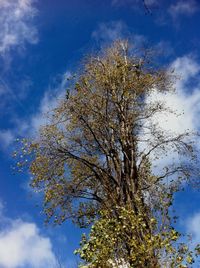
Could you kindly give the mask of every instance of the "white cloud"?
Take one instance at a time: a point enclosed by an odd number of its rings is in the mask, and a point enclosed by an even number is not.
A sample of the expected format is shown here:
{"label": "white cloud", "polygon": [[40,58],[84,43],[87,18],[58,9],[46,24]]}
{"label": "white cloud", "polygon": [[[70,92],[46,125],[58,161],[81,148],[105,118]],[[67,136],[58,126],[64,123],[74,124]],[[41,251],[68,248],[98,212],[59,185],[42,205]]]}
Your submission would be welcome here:
{"label": "white cloud", "polygon": [[193,242],[196,243],[200,243],[200,212],[197,212],[186,221],[186,230],[188,234],[189,232],[192,236]]}
{"label": "white cloud", "polygon": [[51,242],[49,238],[42,235],[39,230],[35,223],[23,221],[22,219],[13,220],[4,216],[3,209],[3,205],[0,200],[0,268],[27,268],[25,267],[33,268],[45,268],[47,267],[52,268],[56,267],[56,258],[53,252]]}
{"label": "white cloud", "polygon": [[198,121],[198,116],[200,112],[200,91],[197,91],[190,95],[188,95],[184,92],[177,92],[177,94],[171,93],[163,94],[155,91],[151,96],[150,101],[154,102],[154,101],[162,103],[174,112],[161,112],[153,117],[153,119],[162,129],[166,131],[170,131],[177,134],[177,135],[183,133],[187,131],[196,131],[200,128],[200,124]]}
{"label": "white cloud", "polygon": [[24,222],[20,220],[15,220],[9,228],[5,230],[0,231],[0,267],[5,268],[10,268],[25,267],[29,266],[34,268],[38,268],[55,267],[56,260],[54,255],[52,251],[52,246],[49,238],[43,237],[39,232],[37,226],[33,223]]}
{"label": "white cloud", "polygon": [[185,85],[188,80],[194,77],[198,74],[200,70],[200,66],[198,62],[196,62],[192,55],[188,55],[178,58],[172,63],[171,68],[174,69],[174,70],[179,77],[180,79],[176,81],[179,82],[175,85],[177,86],[179,91],[184,89],[185,91]]}
{"label": "white cloud", "polygon": [[[200,123],[199,119],[200,113],[200,67],[199,63],[194,60],[191,55],[189,55],[178,58],[171,64],[170,69],[174,69],[177,76],[180,77],[175,84],[176,91],[168,92],[164,94],[159,92],[156,90],[148,97],[146,101],[151,104],[155,102],[163,105],[168,110],[157,113],[153,116],[151,120],[147,122],[147,126],[151,122],[158,127],[165,133],[171,135],[177,135],[183,134],[187,132],[196,132],[200,130]],[[164,153],[159,153],[159,158],[160,159],[156,158],[157,152],[152,153],[153,169],[156,174],[162,172],[162,170],[166,165],[176,163],[180,158],[184,158],[184,155],[179,155],[175,152],[173,152],[171,147]],[[190,141],[195,142],[196,149],[200,149],[200,143],[196,136],[191,136]],[[149,136],[149,133],[146,138],[150,139],[150,149],[154,141],[154,136]],[[149,147],[147,145],[144,149],[142,143],[141,150],[149,150]],[[195,85],[190,83],[195,80]]]}
{"label": "white cloud", "polygon": [[173,4],[169,7],[169,11],[170,15],[174,18],[178,17],[180,15],[185,15],[189,16],[194,14],[194,13],[198,11],[198,5],[196,1],[194,0],[180,0],[182,1],[178,1],[174,4]]}
{"label": "white cloud", "polygon": [[38,35],[37,30],[34,26],[32,22],[35,15],[36,15],[37,11],[33,6],[33,0],[0,0],[0,26],[1,24],[0,33],[0,54],[4,54],[10,50],[11,48],[16,47],[23,46],[25,42],[32,43],[32,44],[37,43],[38,39]]}
{"label": "white cloud", "polygon": [[[178,79],[175,84],[176,92],[169,93],[165,94],[155,92],[151,95],[151,99],[159,101],[164,103],[168,107],[176,113],[161,113],[155,116],[155,119],[162,129],[166,130],[170,130],[179,134],[189,130],[190,131],[195,131],[200,130],[200,123],[198,119],[200,114],[200,82],[199,78],[200,66],[190,55],[188,55],[176,59],[171,65],[171,69],[174,69],[175,73],[178,77]],[[197,79],[196,84],[192,88],[188,85],[191,79]]]}

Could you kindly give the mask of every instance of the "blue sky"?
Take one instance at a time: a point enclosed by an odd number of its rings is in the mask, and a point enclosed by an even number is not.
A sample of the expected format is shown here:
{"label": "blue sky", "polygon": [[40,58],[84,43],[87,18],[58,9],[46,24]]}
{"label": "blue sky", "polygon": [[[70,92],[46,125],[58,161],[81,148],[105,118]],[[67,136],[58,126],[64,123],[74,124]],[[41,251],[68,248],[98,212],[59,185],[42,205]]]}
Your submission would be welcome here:
{"label": "blue sky", "polygon": [[[13,163],[11,155],[17,137],[31,137],[36,135],[40,125],[46,123],[45,115],[48,110],[55,106],[67,86],[67,77],[77,69],[80,61],[84,55],[97,50],[102,46],[108,44],[117,38],[128,38],[134,45],[148,44],[164,52],[160,60],[164,64],[174,68],[181,78],[176,84],[177,96],[166,96],[166,101],[170,107],[175,108],[181,113],[186,112],[177,120],[169,116],[167,124],[163,117],[158,118],[159,123],[166,128],[172,128],[179,133],[186,129],[199,130],[200,126],[199,118],[200,112],[200,54],[199,50],[200,42],[200,4],[198,0],[146,0],[153,14],[146,14],[140,0],[78,0],[71,1],[35,0],[0,0],[0,149],[0,268],[32,268],[55,267],[56,258],[68,268],[78,267],[73,252],[76,247],[77,249],[81,231],[70,222],[56,227],[51,226],[45,227],[40,194],[33,192],[29,187],[30,176],[26,174],[13,174],[11,167]],[[191,232],[195,241],[200,241],[200,193],[196,190],[187,187],[185,192],[179,193],[175,199],[175,207],[179,216],[178,225],[181,230]]]}

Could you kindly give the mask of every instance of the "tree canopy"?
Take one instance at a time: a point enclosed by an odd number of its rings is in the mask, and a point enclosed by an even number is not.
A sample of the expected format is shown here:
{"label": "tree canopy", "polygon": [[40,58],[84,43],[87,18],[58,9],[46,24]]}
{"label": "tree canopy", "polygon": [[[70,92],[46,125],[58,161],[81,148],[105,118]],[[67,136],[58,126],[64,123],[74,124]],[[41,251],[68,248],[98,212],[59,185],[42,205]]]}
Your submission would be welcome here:
{"label": "tree canopy", "polygon": [[[152,94],[160,93],[167,94],[174,91],[174,74],[166,68],[162,68],[156,65],[152,58],[152,51],[147,49],[138,52],[125,41],[119,40],[98,55],[87,57],[79,74],[72,78],[71,87],[66,90],[66,95],[52,112],[50,123],[41,128],[40,137],[34,141],[25,141],[23,149],[29,157],[29,168],[32,175],[32,187],[44,191],[44,209],[48,219],[60,224],[70,217],[81,227],[93,226],[89,237],[83,237],[81,248],[77,251],[89,267],[119,267],[123,265],[130,267],[185,267],[185,263],[193,263],[192,254],[187,246],[176,243],[180,235],[172,226],[169,209],[173,201],[173,194],[181,188],[184,181],[191,179],[195,164],[195,150],[190,133],[186,132],[179,134],[163,130],[155,119],[156,115],[164,112],[173,113],[162,101],[152,98]],[[173,153],[178,157],[174,160],[167,161],[163,168],[155,167],[161,158]],[[24,164],[19,162],[19,167]]]}

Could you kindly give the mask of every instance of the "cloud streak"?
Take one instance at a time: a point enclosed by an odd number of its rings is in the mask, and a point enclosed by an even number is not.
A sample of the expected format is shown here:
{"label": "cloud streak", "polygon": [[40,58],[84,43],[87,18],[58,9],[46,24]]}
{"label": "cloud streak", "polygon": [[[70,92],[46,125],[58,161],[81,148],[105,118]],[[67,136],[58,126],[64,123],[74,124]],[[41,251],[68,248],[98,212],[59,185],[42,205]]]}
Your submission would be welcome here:
{"label": "cloud streak", "polygon": [[70,71],[66,71],[60,78],[58,82],[55,87],[50,86],[45,92],[41,100],[35,113],[29,116],[27,120],[23,120],[22,118],[13,118],[13,123],[16,125],[11,129],[0,129],[0,149],[9,149],[17,137],[37,138],[40,128],[45,125],[49,123],[51,111],[55,108],[65,95],[67,86],[69,82],[68,80],[71,75]]}
{"label": "cloud streak", "polygon": [[178,1],[170,6],[169,9],[169,13],[174,19],[181,15],[190,16],[197,12],[199,8],[197,2],[194,0],[189,0],[191,1],[185,0],[180,0],[182,1]]}
{"label": "cloud streak", "polygon": [[31,137],[37,137],[40,127],[44,126],[44,125],[48,124],[49,120],[51,117],[50,115],[54,108],[56,108],[59,102],[63,99],[64,95],[65,95],[69,77],[71,77],[71,73],[67,70],[61,77],[60,81],[55,87],[51,87],[45,91],[45,92],[41,100],[36,113],[31,116],[30,116],[28,120],[23,122],[17,122],[17,127],[15,132],[23,136],[23,135]]}
{"label": "cloud streak", "polygon": [[23,47],[25,43],[29,43],[34,44],[38,42],[38,33],[36,28],[33,24],[33,19],[37,13],[37,10],[33,6],[33,0],[0,0],[0,26],[1,24],[0,33],[0,54],[3,55],[8,52],[15,47]]}
{"label": "cloud streak", "polygon": [[127,25],[122,21],[112,21],[108,23],[101,22],[103,23],[100,23],[95,31],[93,31],[92,36],[95,40],[102,42],[112,42],[117,39],[122,38],[129,34],[128,33]]}
{"label": "cloud streak", "polygon": [[194,245],[199,244],[200,240],[200,212],[197,212],[195,213],[189,217],[187,219],[185,223],[185,226],[184,226],[186,230],[186,232],[192,236],[192,244]]}
{"label": "cloud streak", "polygon": [[117,40],[118,39],[131,39],[134,46],[139,46],[146,41],[146,38],[142,35],[137,34],[133,33],[130,32],[128,27],[123,21],[119,20],[116,21],[112,21],[105,23],[106,22],[102,22],[98,25],[97,29],[92,32],[92,38],[94,39],[101,44],[103,43],[104,44],[111,43]]}
{"label": "cloud streak", "polygon": [[14,140],[14,135],[11,130],[0,130],[0,146],[4,148],[6,148],[10,145],[11,145]]}
{"label": "cloud streak", "polygon": [[147,9],[149,7],[156,6],[154,5],[158,4],[158,0],[147,0],[143,1],[139,0],[112,0],[112,5],[117,7],[124,6],[128,6],[134,8],[139,7],[137,6],[142,6],[143,4],[144,8],[146,5]]}

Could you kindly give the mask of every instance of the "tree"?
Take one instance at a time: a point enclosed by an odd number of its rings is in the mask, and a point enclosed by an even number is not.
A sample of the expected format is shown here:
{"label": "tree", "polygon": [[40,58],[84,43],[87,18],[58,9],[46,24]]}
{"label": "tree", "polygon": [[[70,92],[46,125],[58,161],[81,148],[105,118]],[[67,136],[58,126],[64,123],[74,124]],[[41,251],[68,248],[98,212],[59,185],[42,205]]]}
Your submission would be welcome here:
{"label": "tree", "polygon": [[[75,76],[70,89],[66,91],[66,96],[51,114],[51,122],[41,129],[40,138],[35,141],[24,141],[23,151],[29,156],[30,170],[33,176],[32,186],[44,192],[44,209],[48,220],[52,219],[59,224],[71,217],[81,228],[94,224],[89,238],[83,237],[81,249],[77,251],[90,267],[113,267],[114,261],[118,267],[124,263],[129,267],[170,267],[183,267],[185,259],[189,264],[193,261],[191,253],[185,245],[175,243],[179,236],[178,232],[172,226],[169,209],[173,201],[173,194],[182,187],[182,182],[189,179],[195,163],[194,147],[188,131],[179,135],[162,130],[155,120],[155,116],[163,112],[173,113],[163,102],[154,100],[151,96],[156,92],[164,94],[173,91],[174,75],[166,69],[157,67],[152,60],[151,50],[133,51],[127,41],[118,41],[97,56],[88,57],[79,75]],[[154,165],[158,159],[172,151],[180,156],[179,160],[171,161],[156,173]],[[18,162],[20,168],[24,163]]]}

